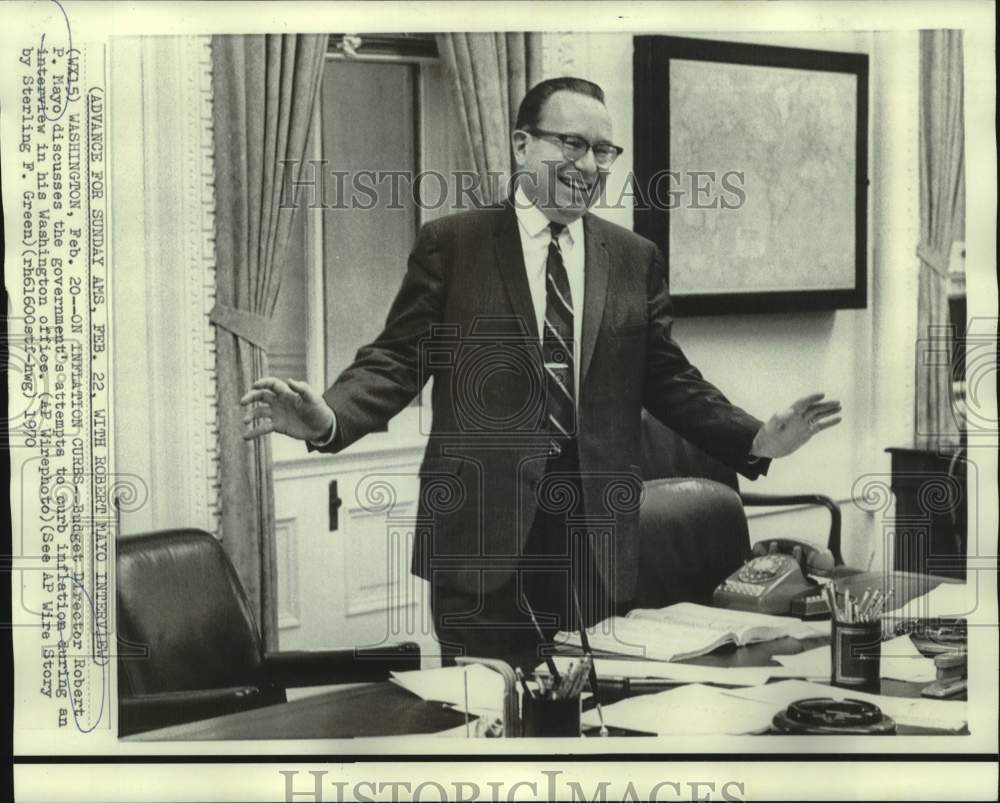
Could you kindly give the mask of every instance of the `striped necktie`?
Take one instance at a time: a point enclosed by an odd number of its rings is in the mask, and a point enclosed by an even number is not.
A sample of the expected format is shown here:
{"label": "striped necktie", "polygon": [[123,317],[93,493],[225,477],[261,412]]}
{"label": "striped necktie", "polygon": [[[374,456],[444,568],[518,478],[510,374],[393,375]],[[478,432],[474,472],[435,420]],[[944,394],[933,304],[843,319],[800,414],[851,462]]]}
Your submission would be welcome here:
{"label": "striped necktie", "polygon": [[568,279],[559,244],[559,235],[566,227],[562,224],[552,222],[548,225],[552,235],[546,262],[546,304],[542,348],[546,379],[546,428],[553,436],[552,452],[558,455],[561,451],[561,442],[576,435],[576,413],[574,381],[573,303]]}

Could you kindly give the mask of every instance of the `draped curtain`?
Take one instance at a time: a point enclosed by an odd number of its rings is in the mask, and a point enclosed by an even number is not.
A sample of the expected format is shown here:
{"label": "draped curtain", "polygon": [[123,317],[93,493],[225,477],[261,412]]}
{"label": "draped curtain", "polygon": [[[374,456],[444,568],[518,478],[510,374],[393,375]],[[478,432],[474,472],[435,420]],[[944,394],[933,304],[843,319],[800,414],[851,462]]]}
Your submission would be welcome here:
{"label": "draped curtain", "polygon": [[952,386],[950,360],[942,356],[951,354],[951,341],[948,335],[948,268],[952,242],[961,235],[964,183],[963,59],[962,32],[953,30],[927,30],[920,33],[919,163],[920,213],[918,331],[916,362],[916,391],[915,440],[917,447],[928,448],[958,441],[958,428],[951,404]]}
{"label": "draped curtain", "polygon": [[212,37],[217,274],[216,303],[210,317],[216,328],[217,388],[221,487],[221,541],[238,573],[258,617],[266,649],[277,648],[276,561],[273,486],[269,438],[245,442],[241,436],[243,413],[238,401],[254,381],[268,373],[267,354],[270,322],[276,303],[295,208],[279,205],[283,182],[300,179],[312,114],[317,100],[327,42],[327,35],[251,35]]}
{"label": "draped curtain", "polygon": [[510,33],[450,33],[437,35],[438,48],[452,85],[452,94],[473,154],[485,201],[489,203],[504,199],[512,168],[510,135],[520,103],[529,88],[542,78],[541,33]]}

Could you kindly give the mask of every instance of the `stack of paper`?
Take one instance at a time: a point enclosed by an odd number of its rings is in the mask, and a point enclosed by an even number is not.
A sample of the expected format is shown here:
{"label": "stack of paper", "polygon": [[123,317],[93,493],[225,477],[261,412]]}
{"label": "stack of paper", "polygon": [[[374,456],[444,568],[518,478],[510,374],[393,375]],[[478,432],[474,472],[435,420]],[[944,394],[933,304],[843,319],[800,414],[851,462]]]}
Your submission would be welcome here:
{"label": "stack of paper", "polygon": [[[700,684],[691,684],[655,694],[629,698],[603,707],[604,723],[609,726],[660,735],[671,734],[695,735],[714,734],[747,734],[767,732],[776,710],[772,704],[726,696],[721,690]],[[596,709],[583,713],[582,722],[583,727],[600,726],[600,721]]]}
{"label": "stack of paper", "polygon": [[392,673],[391,681],[423,699],[437,701],[451,705],[462,711],[466,711],[466,680],[468,691],[468,709],[470,713],[495,715],[502,711],[504,684],[499,674],[480,664],[473,665],[409,671]]}
{"label": "stack of paper", "polygon": [[964,701],[946,701],[921,698],[903,698],[872,694],[798,680],[787,680],[763,686],[721,690],[724,695],[771,705],[772,715],[785,708],[791,703],[802,699],[818,697],[829,697],[835,699],[857,699],[872,702],[898,724],[954,731],[960,730],[967,725],[967,707]]}
{"label": "stack of paper", "polygon": [[[930,683],[936,679],[936,670],[933,659],[923,657],[913,644],[909,636],[901,636],[881,644],[880,677],[919,683]],[[771,673],[773,676],[784,675],[812,680],[829,680],[831,673],[831,646],[824,646],[793,655],[782,655],[774,656],[774,660],[781,664],[784,671]]]}

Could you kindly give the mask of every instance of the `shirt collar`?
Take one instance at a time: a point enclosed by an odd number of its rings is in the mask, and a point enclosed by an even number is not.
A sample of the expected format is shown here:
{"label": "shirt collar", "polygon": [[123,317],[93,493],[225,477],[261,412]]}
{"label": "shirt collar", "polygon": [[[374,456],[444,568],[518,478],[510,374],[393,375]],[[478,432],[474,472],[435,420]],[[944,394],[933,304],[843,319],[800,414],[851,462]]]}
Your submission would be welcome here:
{"label": "shirt collar", "polygon": [[[515,189],[514,202],[515,210],[519,224],[531,238],[537,238],[548,233],[549,220],[540,209],[531,202],[524,193],[522,188],[519,184]],[[582,240],[583,228],[582,217],[567,225],[566,229],[572,245]]]}

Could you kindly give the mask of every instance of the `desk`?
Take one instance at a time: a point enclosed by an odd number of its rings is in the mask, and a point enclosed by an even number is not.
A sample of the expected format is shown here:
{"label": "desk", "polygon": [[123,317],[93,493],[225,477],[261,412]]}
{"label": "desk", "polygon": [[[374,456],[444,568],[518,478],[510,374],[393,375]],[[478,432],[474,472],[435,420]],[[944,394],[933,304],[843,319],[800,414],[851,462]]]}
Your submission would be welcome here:
{"label": "desk", "polygon": [[[436,733],[462,725],[464,716],[435,702],[421,700],[392,683],[380,682],[338,689],[286,703],[151,731],[128,737],[126,741],[146,742],[186,740],[320,739]],[[693,664],[734,667],[768,665],[772,656],[798,653],[826,643],[825,637],[802,640],[785,638],[741,647],[725,646],[710,654],[685,661]],[[896,600],[900,605],[944,582],[954,582],[944,578],[894,572],[890,581],[896,589]],[[923,684],[882,679],[882,693],[892,696],[917,697]],[[846,582],[853,592],[868,586],[878,586],[889,580],[879,572],[854,576]],[[928,730],[900,727],[900,733],[934,733]]]}
{"label": "desk", "polygon": [[339,689],[285,703],[146,732],[128,737],[124,741],[295,739],[322,739],[413,734],[432,734],[458,726],[464,722],[464,715],[443,707],[440,703],[422,700],[390,682],[379,682]]}

